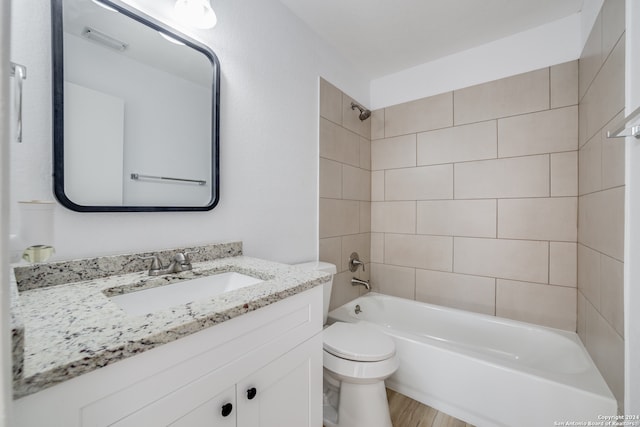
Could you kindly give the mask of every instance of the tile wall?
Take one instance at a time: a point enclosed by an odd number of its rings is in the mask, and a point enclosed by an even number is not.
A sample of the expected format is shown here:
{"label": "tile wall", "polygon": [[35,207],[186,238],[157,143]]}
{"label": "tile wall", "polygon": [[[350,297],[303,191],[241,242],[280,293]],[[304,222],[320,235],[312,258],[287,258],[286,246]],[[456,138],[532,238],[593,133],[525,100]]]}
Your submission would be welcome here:
{"label": "tile wall", "polygon": [[320,259],[338,265],[331,302],[332,309],[364,293],[351,285],[347,262],[350,252],[357,251],[368,265],[366,273],[358,272],[359,277],[371,280],[373,290],[387,294],[570,330],[576,330],[623,409],[624,379],[623,280],[624,214],[624,142],[606,139],[606,130],[624,115],[625,0],[607,0],[604,5],[579,60],[374,111],[370,120],[361,123],[350,107],[351,98],[324,80],[320,83]]}
{"label": "tile wall", "polygon": [[623,117],[625,100],[625,0],[606,0],[580,58],[579,110],[579,183],[578,272],[578,333],[594,361],[619,402],[619,410],[623,409],[624,381],[623,282],[624,214],[624,174],[625,148],[623,139],[606,139],[606,130]]}
{"label": "tile wall", "polygon": [[578,171],[578,60],[523,74],[378,110],[373,113],[371,127],[371,277],[374,290],[391,295],[571,330],[576,330]]}
{"label": "tile wall", "polygon": [[[335,308],[355,298],[362,292],[363,288],[351,286],[350,279],[355,276],[362,279],[369,280],[369,267],[371,212],[371,165],[370,120],[360,121],[358,117],[359,111],[351,109],[350,104],[354,100],[322,78],[320,82],[319,203],[319,256],[321,261],[331,262],[337,266],[338,273],[334,278],[330,309]],[[359,270],[352,274],[348,269],[348,262],[351,252],[357,252],[365,263],[366,271]]]}

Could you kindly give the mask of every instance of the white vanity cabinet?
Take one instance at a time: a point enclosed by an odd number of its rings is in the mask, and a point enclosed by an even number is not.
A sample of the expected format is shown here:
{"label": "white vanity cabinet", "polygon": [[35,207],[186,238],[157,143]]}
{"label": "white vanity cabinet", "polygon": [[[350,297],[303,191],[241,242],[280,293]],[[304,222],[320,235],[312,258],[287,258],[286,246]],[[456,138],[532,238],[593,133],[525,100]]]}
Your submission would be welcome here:
{"label": "white vanity cabinet", "polygon": [[168,426],[193,427],[207,426],[270,427],[320,427],[322,423],[322,285],[193,334],[14,401],[14,425],[20,427],[80,427],[125,426],[148,427]]}

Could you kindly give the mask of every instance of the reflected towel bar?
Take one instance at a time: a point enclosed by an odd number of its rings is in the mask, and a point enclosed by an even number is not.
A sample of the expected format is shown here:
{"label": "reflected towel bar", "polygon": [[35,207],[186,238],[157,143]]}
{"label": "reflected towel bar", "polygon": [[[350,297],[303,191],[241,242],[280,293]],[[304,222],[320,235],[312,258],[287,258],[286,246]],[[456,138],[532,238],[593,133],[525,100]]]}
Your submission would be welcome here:
{"label": "reflected towel bar", "polygon": [[[628,136],[632,136],[636,138],[636,139],[640,139],[640,126],[637,122],[640,117],[640,107],[639,107],[619,122],[614,128],[614,129],[607,132],[607,138],[623,138]],[[635,121],[636,123],[630,127],[628,124]],[[625,131],[629,131],[627,132],[623,133]]]}
{"label": "reflected towel bar", "polygon": [[16,98],[17,120],[17,142],[22,143],[22,109],[23,98],[22,91],[23,81],[27,78],[26,66],[11,62],[11,70],[10,75],[15,77],[16,87],[15,94]]}
{"label": "reflected towel bar", "polygon": [[199,180],[179,178],[170,177],[156,176],[146,175],[135,173],[131,173],[130,178],[133,180],[145,179],[158,180],[167,181],[180,182],[193,183],[199,185],[206,185],[206,180]]}

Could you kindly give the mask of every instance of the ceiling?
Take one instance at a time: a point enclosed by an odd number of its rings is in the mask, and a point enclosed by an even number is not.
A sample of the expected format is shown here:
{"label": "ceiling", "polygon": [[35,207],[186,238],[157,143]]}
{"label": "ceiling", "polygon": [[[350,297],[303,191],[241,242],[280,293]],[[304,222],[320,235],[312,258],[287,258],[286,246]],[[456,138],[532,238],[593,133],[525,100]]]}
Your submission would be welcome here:
{"label": "ceiling", "polygon": [[318,34],[357,66],[375,78],[402,70],[468,49],[569,16],[581,10],[584,0],[279,0]]}

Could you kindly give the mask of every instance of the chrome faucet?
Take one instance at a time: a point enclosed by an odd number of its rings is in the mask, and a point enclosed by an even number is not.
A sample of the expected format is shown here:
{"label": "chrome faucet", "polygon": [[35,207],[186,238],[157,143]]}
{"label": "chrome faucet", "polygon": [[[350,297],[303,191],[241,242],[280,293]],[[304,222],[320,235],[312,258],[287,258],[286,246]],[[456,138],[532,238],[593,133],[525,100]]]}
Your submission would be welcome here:
{"label": "chrome faucet", "polygon": [[144,257],[138,257],[141,259],[152,259],[152,262],[148,272],[148,276],[156,276],[181,272],[191,270],[192,268],[191,261],[188,255],[196,252],[177,252],[174,256],[169,266],[165,267],[160,259],[157,255],[152,255]]}
{"label": "chrome faucet", "polygon": [[370,285],[368,281],[359,279],[355,277],[354,276],[351,280],[351,282],[352,286],[356,286],[359,285],[363,286],[368,290],[370,291]]}
{"label": "chrome faucet", "polygon": [[354,272],[359,268],[357,267],[362,266],[363,271],[365,271],[365,266],[364,262],[360,261],[359,256],[357,252],[353,252],[350,256],[349,261],[349,271]]}

